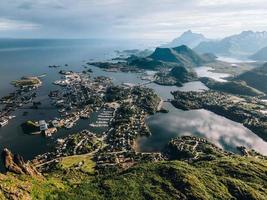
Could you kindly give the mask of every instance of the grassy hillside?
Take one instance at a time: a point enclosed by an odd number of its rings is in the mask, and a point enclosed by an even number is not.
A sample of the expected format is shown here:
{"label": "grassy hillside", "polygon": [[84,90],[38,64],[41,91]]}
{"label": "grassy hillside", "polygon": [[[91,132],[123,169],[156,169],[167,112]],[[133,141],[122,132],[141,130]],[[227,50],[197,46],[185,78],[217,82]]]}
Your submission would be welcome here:
{"label": "grassy hillside", "polygon": [[256,89],[247,85],[246,82],[242,81],[234,81],[222,82],[218,82],[212,79],[208,78],[200,78],[200,79],[208,88],[219,91],[233,94],[240,95],[253,96],[257,96],[264,95],[263,93]]}
{"label": "grassy hillside", "polygon": [[155,60],[167,62],[172,62],[177,63],[184,66],[198,66],[204,63],[205,63],[206,60],[204,59],[199,55],[191,49],[184,45],[181,46],[173,48],[157,48],[150,57],[151,58]]}
{"label": "grassy hillside", "polygon": [[265,93],[267,93],[267,64],[264,64],[263,66],[256,68],[250,71],[244,73],[236,77],[235,80],[240,80],[245,81],[248,85],[257,89]]}
{"label": "grassy hillside", "polygon": [[251,56],[249,58],[253,60],[261,61],[265,61],[263,62],[267,61],[267,47],[265,47],[263,48]]}
{"label": "grassy hillside", "polygon": [[[75,161],[72,156],[71,163],[65,160],[53,171],[46,174],[44,178],[40,177],[19,176],[11,174],[5,175],[0,175],[0,198],[5,199],[18,197],[18,199],[90,199],[136,199],[204,199],[266,199],[267,191],[267,161],[259,158],[235,156],[222,156],[211,161],[199,160],[190,164],[184,161],[178,161],[178,160],[153,163],[147,163],[139,164],[125,171],[101,175],[92,175],[93,166],[91,162],[88,162],[91,168],[90,173],[82,170],[76,170],[73,165]],[[81,158],[77,158],[78,163]]]}

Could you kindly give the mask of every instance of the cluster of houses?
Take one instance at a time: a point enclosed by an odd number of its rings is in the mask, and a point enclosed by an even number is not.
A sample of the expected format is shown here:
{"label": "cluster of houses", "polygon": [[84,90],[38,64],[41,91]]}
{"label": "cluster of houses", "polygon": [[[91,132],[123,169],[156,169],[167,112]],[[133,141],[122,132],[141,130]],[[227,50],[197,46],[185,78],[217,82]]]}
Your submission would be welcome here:
{"label": "cluster of houses", "polygon": [[[51,91],[49,94],[52,104],[56,106],[60,114],[60,118],[55,119],[48,122],[48,123],[43,120],[39,121],[38,125],[42,133],[46,136],[50,136],[57,131],[58,128],[62,128],[71,129],[76,123],[80,119],[88,119],[93,110],[97,110],[102,107],[104,103],[102,99],[106,91],[106,89],[111,83],[109,78],[102,77],[98,77],[92,80],[88,74],[72,72],[73,71],[62,71],[60,72],[63,76],[62,79],[55,82],[54,83],[60,86],[60,90]],[[98,117],[98,121],[93,126],[107,126],[114,114],[114,109],[103,109]]]}
{"label": "cluster of houses", "polygon": [[7,125],[10,119],[13,119],[15,116],[11,113],[20,107],[29,103],[33,102],[33,100],[37,95],[35,91],[41,84],[42,83],[38,81],[38,84],[34,85],[23,85],[17,86],[18,88],[13,92],[8,95],[1,98],[0,101],[0,128]]}

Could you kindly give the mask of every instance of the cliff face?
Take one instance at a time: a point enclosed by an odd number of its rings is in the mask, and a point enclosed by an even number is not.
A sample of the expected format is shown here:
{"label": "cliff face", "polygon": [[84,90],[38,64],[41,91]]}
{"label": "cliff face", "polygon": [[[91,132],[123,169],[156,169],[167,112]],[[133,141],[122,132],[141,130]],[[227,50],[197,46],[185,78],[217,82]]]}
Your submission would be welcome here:
{"label": "cliff face", "polygon": [[32,176],[36,176],[36,175],[40,176],[40,173],[32,166],[28,163],[25,162],[23,158],[19,155],[17,154],[13,155],[9,150],[5,148],[2,153],[2,157],[4,164],[5,167],[8,172],[12,172],[16,174],[26,174]]}

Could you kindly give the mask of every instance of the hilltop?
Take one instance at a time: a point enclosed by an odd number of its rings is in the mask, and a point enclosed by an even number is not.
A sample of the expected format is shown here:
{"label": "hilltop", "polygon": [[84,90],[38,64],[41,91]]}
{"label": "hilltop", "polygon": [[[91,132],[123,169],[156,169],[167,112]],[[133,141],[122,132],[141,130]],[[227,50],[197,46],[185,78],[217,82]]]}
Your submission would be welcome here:
{"label": "hilltop", "polygon": [[155,60],[167,62],[172,62],[177,63],[184,66],[198,66],[205,63],[207,61],[199,55],[194,51],[188,47],[184,45],[173,48],[156,48],[156,49],[149,57]]}
{"label": "hilltop", "polygon": [[267,61],[267,47],[265,47],[261,49],[257,52],[249,57],[250,59],[260,61]]}
{"label": "hilltop", "polygon": [[256,88],[256,89],[261,91],[265,93],[267,93],[267,84],[264,83],[267,83],[267,63],[260,67],[258,67],[256,68],[241,74],[233,79],[235,80],[239,80],[244,81],[250,86]]}
{"label": "hilltop", "polygon": [[202,77],[204,78],[200,78],[200,81],[204,83],[207,87],[213,90],[229,93],[237,95],[254,96],[260,96],[265,94],[256,89],[247,85],[248,84],[244,81],[232,81],[222,82],[218,82],[210,78]]}
{"label": "hilltop", "polygon": [[160,85],[171,85],[182,86],[183,84],[184,83],[192,81],[196,81],[198,78],[196,73],[192,67],[187,67],[180,65],[176,65],[169,71],[162,71],[158,72],[155,76],[155,80],[154,82]]}

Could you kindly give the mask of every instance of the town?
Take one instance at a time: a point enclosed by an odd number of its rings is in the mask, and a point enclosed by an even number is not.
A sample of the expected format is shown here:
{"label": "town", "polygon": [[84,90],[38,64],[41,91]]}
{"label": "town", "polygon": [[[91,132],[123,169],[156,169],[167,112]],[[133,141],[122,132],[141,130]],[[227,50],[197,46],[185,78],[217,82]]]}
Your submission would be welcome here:
{"label": "town", "polygon": [[[163,160],[161,153],[138,153],[136,150],[136,140],[142,136],[148,136],[151,134],[145,122],[146,116],[151,115],[161,110],[162,100],[157,96],[153,90],[142,86],[137,86],[125,84],[119,85],[114,85],[111,79],[106,77],[93,77],[90,71],[77,72],[60,70],[62,78],[53,83],[59,86],[58,90],[50,91],[48,95],[52,104],[61,116],[50,120],[28,121],[22,124],[24,132],[30,134],[42,134],[47,137],[50,137],[60,129],[71,129],[81,119],[88,120],[88,129],[81,132],[62,139],[58,139],[57,144],[54,151],[38,156],[32,161],[37,168],[41,170],[47,170],[56,165],[62,157],[85,154],[92,156],[99,169],[103,169],[119,165],[124,167],[129,167],[133,164],[142,160]],[[90,127],[99,128],[103,128],[101,133],[94,133],[89,130]],[[95,122],[89,123],[90,118],[92,113],[96,113],[97,117]]]}
{"label": "town", "polygon": [[0,100],[0,128],[8,124],[9,120],[10,120],[17,116],[12,115],[12,112],[26,104],[33,102],[33,100],[36,96],[36,89],[42,85],[42,81],[37,77],[23,77],[19,80],[12,81],[12,84],[16,87],[16,91],[11,93],[7,96],[2,97]]}

